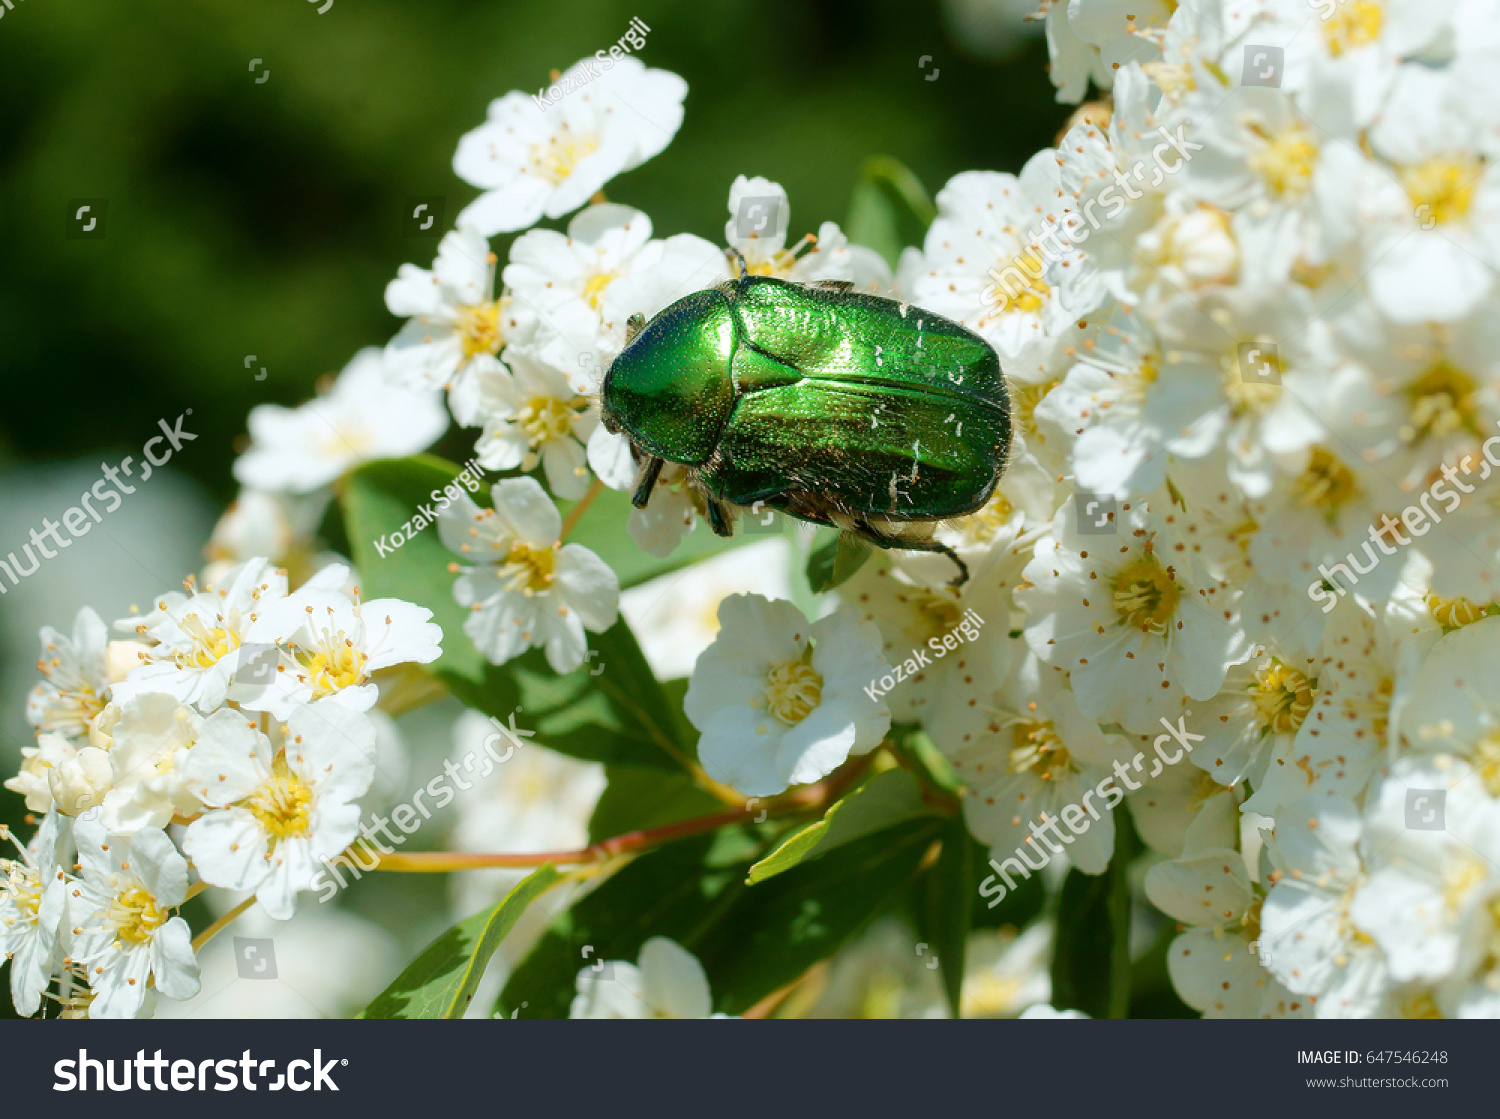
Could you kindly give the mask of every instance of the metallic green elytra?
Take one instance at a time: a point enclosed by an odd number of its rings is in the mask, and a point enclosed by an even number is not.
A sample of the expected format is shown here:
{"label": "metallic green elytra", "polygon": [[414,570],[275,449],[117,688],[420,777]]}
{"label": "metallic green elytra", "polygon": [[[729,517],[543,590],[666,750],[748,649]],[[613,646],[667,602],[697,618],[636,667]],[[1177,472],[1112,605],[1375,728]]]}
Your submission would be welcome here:
{"label": "metallic green elytra", "polygon": [[769,507],[802,519],[843,529],[881,547],[943,552],[959,564],[961,583],[968,572],[953,550],[931,538],[937,523],[976,511],[992,496],[1005,464],[1010,438],[1010,408],[997,355],[987,342],[959,324],[908,304],[852,291],[845,281],[804,284],[746,274],[717,287],[686,296],[645,323],[633,317],[626,346],[607,371],[602,387],[603,421],[608,430],[627,434],[641,468],[634,503],[645,507],[665,461],[684,466],[716,533],[731,536],[737,509]]}

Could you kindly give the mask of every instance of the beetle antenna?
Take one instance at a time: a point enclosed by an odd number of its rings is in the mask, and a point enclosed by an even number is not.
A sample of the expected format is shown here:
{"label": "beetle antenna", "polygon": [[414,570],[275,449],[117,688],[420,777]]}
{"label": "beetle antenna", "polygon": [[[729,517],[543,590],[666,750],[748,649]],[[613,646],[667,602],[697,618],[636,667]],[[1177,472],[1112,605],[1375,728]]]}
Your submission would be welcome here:
{"label": "beetle antenna", "polygon": [[739,249],[733,246],[729,246],[726,250],[726,255],[731,253],[737,261],[739,266],[739,278],[748,274],[748,266],[744,256]]}
{"label": "beetle antenna", "polygon": [[632,499],[632,504],[637,508],[646,508],[663,465],[663,458],[652,456],[647,458],[641,467]]}

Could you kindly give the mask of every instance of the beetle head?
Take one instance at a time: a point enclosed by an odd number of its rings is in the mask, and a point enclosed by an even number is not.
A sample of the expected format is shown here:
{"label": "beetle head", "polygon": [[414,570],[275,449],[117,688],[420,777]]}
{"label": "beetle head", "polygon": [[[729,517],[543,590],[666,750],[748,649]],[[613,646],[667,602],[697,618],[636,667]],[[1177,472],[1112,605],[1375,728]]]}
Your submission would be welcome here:
{"label": "beetle head", "polygon": [[647,454],[685,465],[701,465],[712,455],[735,402],[730,367],[736,341],[736,324],[727,297],[714,289],[693,294],[669,306],[636,333],[608,369],[602,388],[603,422],[607,430],[624,433]]}

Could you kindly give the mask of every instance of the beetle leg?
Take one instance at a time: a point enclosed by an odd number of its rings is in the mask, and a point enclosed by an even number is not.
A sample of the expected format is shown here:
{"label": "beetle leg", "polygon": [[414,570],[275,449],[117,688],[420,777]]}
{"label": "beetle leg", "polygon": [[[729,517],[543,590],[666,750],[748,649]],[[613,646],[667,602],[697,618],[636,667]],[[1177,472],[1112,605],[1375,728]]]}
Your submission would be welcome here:
{"label": "beetle leg", "polygon": [[945,555],[957,566],[959,573],[948,585],[957,588],[966,584],[970,576],[967,564],[951,546],[935,540],[925,540],[913,541],[890,535],[876,528],[866,520],[856,521],[856,534],[883,549],[894,550],[920,551]]}
{"label": "beetle leg", "polygon": [[646,508],[664,462],[660,457],[652,456],[647,458],[641,466],[632,500],[632,504],[637,508]]}
{"label": "beetle leg", "polygon": [[708,498],[706,502],[708,519],[713,532],[720,537],[733,537],[734,524],[723,504],[712,498]]}
{"label": "beetle leg", "polygon": [[847,293],[854,288],[855,282],[851,280],[816,280],[809,282],[808,286],[814,289],[826,290],[841,293]]}

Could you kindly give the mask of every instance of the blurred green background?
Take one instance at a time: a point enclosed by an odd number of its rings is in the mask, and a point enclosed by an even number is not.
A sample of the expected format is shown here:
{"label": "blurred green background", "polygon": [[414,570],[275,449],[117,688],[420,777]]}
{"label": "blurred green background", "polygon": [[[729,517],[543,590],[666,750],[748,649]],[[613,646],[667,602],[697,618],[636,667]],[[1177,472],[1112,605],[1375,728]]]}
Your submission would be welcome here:
{"label": "blurred green background", "polygon": [[[342,0],[240,0],[16,0],[0,19],[0,537],[0,556],[21,545],[42,516],[57,517],[108,463],[138,452],[160,419],[191,409],[196,442],[173,460],[171,476],[114,523],[0,599],[0,721],[7,776],[29,732],[20,714],[33,679],[38,618],[68,630],[78,606],[91,603],[108,620],[192,570],[213,517],[235,493],[230,467],[250,409],[259,402],[298,403],[363,345],[384,344],[399,324],[384,310],[383,288],[404,260],[429,265],[440,234],[475,193],[451,173],[458,136],[483,121],[488,101],[512,89],[535,91],[557,70],[616,41],[637,16],[651,29],[640,59],[686,77],[686,123],[666,152],[608,185],[609,198],[646,210],[659,236],[688,231],[721,242],[729,187],[736,174],[766,175],[790,192],[793,239],[825,220],[844,221],[863,160],[878,153],[906,163],[934,195],[951,175],[973,167],[1017,171],[1029,155],[1052,141],[1066,117],[1046,78],[1046,48],[1022,0],[591,0],[541,4],[506,0]],[[428,238],[408,235],[410,199],[442,195],[447,209]],[[103,237],[68,236],[77,205],[105,199]],[[0,818],[18,821],[21,799],[2,792]]]}
{"label": "blurred green background", "polygon": [[[446,225],[475,193],[450,171],[457,138],[483,120],[487,102],[509,90],[544,86],[548,73],[617,40],[635,15],[652,29],[639,58],[683,75],[690,86],[683,129],[666,152],[609,185],[609,196],[650,213],[659,235],[688,231],[721,241],[729,184],[738,173],[767,175],[789,190],[795,236],[825,220],[843,220],[862,159],[881,152],[903,160],[934,193],[953,174],[969,168],[1014,169],[1053,137],[1065,116],[1045,78],[1045,47],[1016,14],[1000,14],[1018,36],[998,60],[960,49],[997,18],[983,5],[945,12],[938,3],[907,0],[629,0],[540,4],[510,0],[337,0],[323,16],[308,0],[19,0],[0,22],[0,331],[6,392],[0,416],[0,461],[54,459],[136,447],[158,417],[194,406],[202,438],[182,464],[223,501],[233,494],[228,468],[249,407],[266,399],[293,404],[362,345],[385,342],[398,324],[383,309],[382,290],[403,260],[429,265],[436,240],[406,237],[403,222],[411,196],[446,196]],[[65,236],[72,199],[108,198],[103,239]]]}

